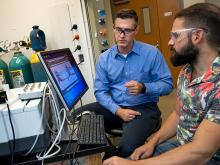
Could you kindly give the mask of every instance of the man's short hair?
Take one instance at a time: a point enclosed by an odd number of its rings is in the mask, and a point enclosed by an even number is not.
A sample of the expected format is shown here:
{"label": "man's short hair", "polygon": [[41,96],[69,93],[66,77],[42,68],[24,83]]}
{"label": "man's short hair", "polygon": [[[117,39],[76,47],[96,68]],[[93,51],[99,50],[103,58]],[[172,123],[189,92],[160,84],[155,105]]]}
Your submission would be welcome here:
{"label": "man's short hair", "polygon": [[134,19],[135,23],[135,29],[137,27],[138,23],[138,17],[136,11],[132,9],[122,9],[118,11],[115,15],[115,20],[116,18],[127,19]]}
{"label": "man's short hair", "polygon": [[183,18],[184,20],[184,26],[187,28],[200,28],[204,29],[207,33],[207,40],[209,44],[210,45],[215,48],[219,48],[220,44],[220,8],[217,6],[213,4],[207,3],[198,3],[182,10],[175,15],[175,18]]}

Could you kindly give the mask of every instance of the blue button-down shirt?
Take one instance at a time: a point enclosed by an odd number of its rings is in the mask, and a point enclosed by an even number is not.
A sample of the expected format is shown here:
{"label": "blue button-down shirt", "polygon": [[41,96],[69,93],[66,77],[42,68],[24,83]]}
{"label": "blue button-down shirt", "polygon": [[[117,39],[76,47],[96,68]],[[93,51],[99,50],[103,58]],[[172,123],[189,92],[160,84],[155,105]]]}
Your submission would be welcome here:
{"label": "blue button-down shirt", "polygon": [[[166,63],[162,55],[158,49],[152,46],[138,41],[134,41],[132,51],[125,57],[119,54],[118,50],[116,45],[106,51],[100,55],[96,68],[96,74],[94,86],[94,92],[97,100],[100,104],[113,113],[121,106],[131,106],[138,105],[149,102],[158,102],[159,96],[169,94],[173,88],[171,75]],[[144,83],[146,87],[146,93],[144,94],[133,95],[129,94],[128,89],[123,85],[127,82],[133,80]]]}

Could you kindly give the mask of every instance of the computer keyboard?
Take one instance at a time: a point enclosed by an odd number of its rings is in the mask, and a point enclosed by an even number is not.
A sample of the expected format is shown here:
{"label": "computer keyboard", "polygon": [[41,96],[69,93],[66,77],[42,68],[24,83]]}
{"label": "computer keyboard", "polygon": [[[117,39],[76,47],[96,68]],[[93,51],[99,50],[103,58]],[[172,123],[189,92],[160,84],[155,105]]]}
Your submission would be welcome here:
{"label": "computer keyboard", "polygon": [[93,115],[82,115],[79,126],[77,135],[78,139],[78,144],[81,145],[105,145],[107,144],[107,140],[105,135],[104,124],[104,119],[102,115],[95,115],[91,114]]}

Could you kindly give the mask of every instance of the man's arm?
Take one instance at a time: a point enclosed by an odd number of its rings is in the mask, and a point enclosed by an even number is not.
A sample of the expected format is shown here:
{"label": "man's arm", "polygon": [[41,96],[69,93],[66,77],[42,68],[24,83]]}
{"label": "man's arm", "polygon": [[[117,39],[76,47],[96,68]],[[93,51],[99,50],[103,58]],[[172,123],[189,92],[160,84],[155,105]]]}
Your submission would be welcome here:
{"label": "man's arm", "polygon": [[153,137],[149,142],[151,142],[155,144],[156,145],[161,143],[175,136],[176,135],[177,127],[179,120],[179,112],[176,110],[172,112],[171,115],[170,115],[165,123],[157,133]]}
{"label": "man's arm", "polygon": [[202,165],[211,159],[211,158],[220,147],[220,125],[210,121],[206,119],[204,119],[204,120],[200,125],[196,132],[195,136],[192,142],[189,143],[176,148],[165,153],[161,155],[147,159],[140,160],[136,161],[131,161],[117,157],[113,157],[104,161],[103,165],[158,165]]}
{"label": "man's arm", "polygon": [[97,64],[96,69],[96,74],[94,84],[94,93],[98,102],[103,106],[114,114],[120,107],[115,103],[110,94],[110,89],[109,85],[110,85],[109,79],[107,73],[107,71],[105,69],[105,64],[104,59],[100,57],[100,58]]}
{"label": "man's arm", "polygon": [[198,165],[203,164],[209,160],[210,160],[213,155],[220,147],[220,125],[210,121],[206,119],[204,119],[204,120],[200,125],[198,129],[192,142],[189,143],[181,146],[175,149],[169,151],[159,156],[144,160],[140,160],[139,164],[151,165],[153,164],[156,165]]}
{"label": "man's arm", "polygon": [[179,111],[177,110],[175,111],[173,111],[161,128],[147,143],[138,148],[132,153],[131,158],[133,160],[137,160],[146,158],[151,156],[154,149],[156,145],[157,145],[171,138],[176,135],[177,126],[179,121]]}

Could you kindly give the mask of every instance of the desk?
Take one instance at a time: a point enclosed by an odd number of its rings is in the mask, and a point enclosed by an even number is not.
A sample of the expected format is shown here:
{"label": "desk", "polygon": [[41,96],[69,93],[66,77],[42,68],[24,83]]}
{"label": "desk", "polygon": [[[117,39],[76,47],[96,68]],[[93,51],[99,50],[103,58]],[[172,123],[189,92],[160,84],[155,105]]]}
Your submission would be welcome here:
{"label": "desk", "polygon": [[[28,141],[24,138],[36,135],[36,132],[39,132],[39,128],[41,128],[42,136],[44,136],[44,132],[47,132],[45,127],[41,127],[41,115],[40,110],[41,100],[39,99],[31,100],[30,102],[24,101],[19,100],[17,94],[19,89],[12,89],[10,93],[14,95],[9,98],[14,98],[15,102],[10,106],[10,110],[12,114],[12,121],[14,125],[15,133],[17,139],[22,139],[23,144],[18,146],[19,150],[16,150],[17,153],[19,153],[27,149],[27,147],[32,146],[33,140]],[[92,146],[86,147],[78,146],[76,141],[72,141],[70,142],[66,141],[62,143],[62,142],[58,145],[61,147],[61,151],[59,153],[52,157],[44,159],[44,163],[56,162],[66,160],[98,153],[104,152],[112,149],[112,145],[110,142],[105,146]],[[11,126],[8,119],[8,112],[6,106],[2,104],[0,107],[1,112],[0,115],[0,127],[1,133],[0,140],[0,144],[8,144],[8,141],[13,139],[12,132],[7,130],[11,130]],[[13,163],[16,165],[37,164],[41,164],[41,161],[38,161],[36,157],[36,152],[39,152],[39,150],[34,153],[27,156],[22,156],[24,155],[18,154],[14,155],[14,159]],[[5,164],[11,164],[11,156],[8,154],[11,152],[4,152],[6,148],[1,147],[0,150],[2,149],[3,156],[0,157],[0,164],[4,163]],[[44,149],[48,144],[46,137],[43,144]],[[45,107],[46,109],[50,107]],[[45,105],[48,106],[48,104]]]}
{"label": "desk", "polygon": [[[84,156],[89,156],[87,155],[95,154],[111,150],[112,148],[112,146],[109,142],[108,145],[102,146],[96,146],[90,147],[92,146],[86,147],[78,146],[76,142],[72,142],[68,143],[66,142],[62,143],[61,141],[60,148],[61,146],[61,151],[56,155],[52,157],[48,158],[44,160],[44,163],[48,163],[61,161],[68,160]],[[36,159],[36,154],[29,154],[28,156],[16,155],[14,157],[14,165],[22,165],[37,164],[41,164],[42,162]],[[11,164],[11,159],[10,155],[8,156],[0,157],[0,161],[1,163],[6,162],[3,164]],[[76,151],[75,154],[74,156],[74,151]]]}

